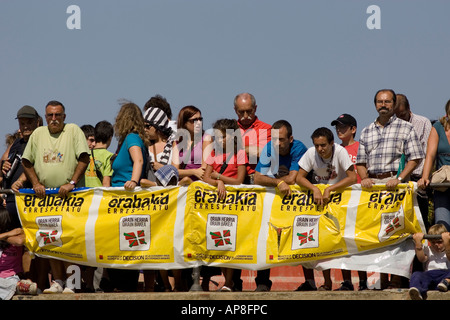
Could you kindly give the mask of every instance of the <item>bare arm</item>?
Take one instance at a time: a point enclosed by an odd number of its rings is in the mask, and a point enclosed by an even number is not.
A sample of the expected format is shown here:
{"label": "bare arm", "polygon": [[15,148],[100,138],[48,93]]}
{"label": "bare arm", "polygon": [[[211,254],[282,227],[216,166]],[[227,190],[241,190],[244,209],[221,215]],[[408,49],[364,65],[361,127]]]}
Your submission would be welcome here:
{"label": "bare arm", "polygon": [[266,186],[277,187],[282,194],[287,195],[291,195],[291,190],[289,186],[295,183],[298,171],[294,170],[290,170],[289,175],[284,176],[280,178],[274,178],[264,175],[259,172],[255,172],[254,180],[254,184]]}
{"label": "bare arm", "polygon": [[417,257],[419,261],[423,263],[427,261],[428,259],[423,250],[422,239],[423,241],[424,234],[422,233],[415,233],[413,236],[414,244],[415,242],[415,252]]}
{"label": "bare arm", "polygon": [[12,245],[19,246],[23,245],[25,242],[25,236],[24,232],[22,228],[17,228],[10,231],[3,233],[0,234],[0,240],[2,240],[6,241]]}
{"label": "bare arm", "polygon": [[141,148],[138,146],[133,146],[128,149],[128,150],[132,159],[133,163],[132,175],[130,180],[125,182],[124,187],[127,190],[132,190],[136,187],[140,180],[142,172],[143,166],[144,161]]}
{"label": "bare arm", "polygon": [[422,176],[417,183],[419,187],[424,189],[429,185],[431,172],[436,157],[439,139],[438,133],[434,127],[431,130],[428,141],[426,155]]}

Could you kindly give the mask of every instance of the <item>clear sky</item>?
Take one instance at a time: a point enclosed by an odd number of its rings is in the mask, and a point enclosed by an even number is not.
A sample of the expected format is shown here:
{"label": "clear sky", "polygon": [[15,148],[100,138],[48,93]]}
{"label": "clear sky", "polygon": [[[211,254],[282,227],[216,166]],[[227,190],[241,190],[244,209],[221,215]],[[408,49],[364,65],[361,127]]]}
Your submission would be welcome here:
{"label": "clear sky", "polygon": [[[16,111],[25,104],[32,105],[42,114],[48,100],[59,100],[66,106],[67,122],[95,125],[98,121],[107,120],[113,123],[119,108],[118,99],[129,99],[142,107],[152,95],[161,94],[170,102],[175,117],[184,105],[195,105],[202,110],[206,130],[217,118],[236,118],[233,108],[233,99],[237,93],[250,92],[256,97],[258,117],[269,124],[284,118],[293,125],[294,137],[312,147],[310,135],[317,128],[323,126],[331,128],[330,123],[342,113],[351,113],[358,121],[358,134],[377,116],[373,102],[374,93],[380,88],[391,88],[409,98],[413,112],[435,120],[444,114],[444,105],[450,97],[450,18],[450,0],[419,1],[415,0],[376,1],[354,0],[133,0],[20,0],[0,0],[0,87],[1,97],[0,140],[18,128]],[[77,21],[74,12],[67,13],[67,7],[77,5],[80,11]],[[378,22],[381,29],[368,29],[367,20],[373,24]],[[73,25],[78,21],[81,29],[68,29],[67,20]],[[380,14],[366,10],[372,5],[377,5]]]}

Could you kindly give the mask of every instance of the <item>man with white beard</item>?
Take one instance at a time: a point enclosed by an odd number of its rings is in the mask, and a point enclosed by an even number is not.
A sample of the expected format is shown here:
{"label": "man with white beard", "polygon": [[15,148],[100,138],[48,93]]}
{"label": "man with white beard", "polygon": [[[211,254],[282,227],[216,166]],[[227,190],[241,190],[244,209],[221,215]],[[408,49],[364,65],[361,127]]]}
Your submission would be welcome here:
{"label": "man with white beard", "polygon": [[[76,186],[80,187],[84,186],[84,175],[89,162],[89,149],[83,132],[76,124],[65,124],[65,120],[66,116],[63,104],[57,101],[50,101],[45,108],[45,117],[48,125],[37,128],[30,137],[23,154],[22,162],[26,176],[31,183],[37,197],[44,198],[46,194],[46,188],[60,188],[58,193],[60,197],[66,197]],[[49,259],[50,264],[54,280],[50,288],[43,291],[43,293],[62,293],[67,278],[66,269],[69,266],[60,260],[53,259]],[[70,288],[66,288],[63,292],[70,293],[74,293]]]}

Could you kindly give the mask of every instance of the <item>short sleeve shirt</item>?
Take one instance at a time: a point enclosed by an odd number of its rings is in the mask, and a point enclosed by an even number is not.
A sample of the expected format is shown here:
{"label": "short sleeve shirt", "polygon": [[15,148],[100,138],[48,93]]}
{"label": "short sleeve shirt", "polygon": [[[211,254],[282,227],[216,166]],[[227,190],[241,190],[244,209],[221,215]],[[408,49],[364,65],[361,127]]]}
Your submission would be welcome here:
{"label": "short sleeve shirt", "polygon": [[212,166],[213,170],[220,173],[223,163],[227,163],[226,170],[221,174],[224,176],[233,178],[237,178],[239,165],[243,165],[247,166],[248,162],[247,156],[244,150],[240,150],[235,154],[230,155],[230,153],[216,155],[214,151],[212,151],[211,155],[207,158],[206,163]]}
{"label": "short sleeve shirt", "polygon": [[[238,120],[238,124],[240,128],[242,139],[244,146],[258,146],[261,150],[271,139],[271,125],[259,120],[257,116],[255,120],[249,128],[244,129]],[[255,162],[254,159],[248,159],[253,163],[249,163],[250,170],[249,173],[254,173],[254,170],[257,164],[257,158]]]}
{"label": "short sleeve shirt", "polygon": [[[57,188],[70,182],[77,166],[79,157],[83,153],[89,154],[89,150],[84,133],[76,124],[65,124],[62,132],[55,134],[50,133],[47,126],[40,127],[35,130],[30,137],[24,152],[23,157],[29,161],[34,165],[34,169],[40,182],[47,188]],[[84,178],[76,185],[79,186],[84,186]]]}
{"label": "short sleeve shirt", "polygon": [[112,165],[113,173],[111,181],[111,186],[115,187],[119,187],[124,185],[126,181],[131,180],[133,169],[133,161],[129,152],[129,148],[136,146],[140,147],[141,149],[144,161],[143,166],[142,173],[141,177],[144,178],[146,174],[145,170],[147,162],[147,150],[144,143],[137,133],[129,133],[126,137]]}
{"label": "short sleeve shirt", "polygon": [[308,173],[312,171],[313,173],[313,179],[312,183],[317,184],[334,184],[345,178],[347,176],[346,172],[348,169],[354,167],[345,148],[335,143],[334,146],[334,155],[328,159],[322,159],[316,151],[314,147],[309,148],[300,160],[299,162],[299,166]]}
{"label": "short sleeve shirt", "polygon": [[402,154],[405,154],[406,161],[423,159],[425,155],[419,139],[413,127],[410,123],[399,119],[395,116],[392,116],[389,121],[384,127],[374,122],[362,130],[356,164],[365,164],[369,173],[377,174],[381,173],[397,171],[399,167]]}
{"label": "short sleeve shirt", "polygon": [[95,149],[91,151],[90,163],[87,169],[85,174],[86,184],[87,187],[101,187],[103,184],[99,177],[98,177],[96,172],[99,171],[103,177],[112,176],[113,172],[111,165],[111,157],[114,155],[106,149]]}
{"label": "short sleeve shirt", "polygon": [[268,142],[261,152],[260,158],[255,170],[260,173],[272,177],[279,176],[281,172],[299,171],[299,161],[303,155],[307,150],[306,146],[302,142],[298,140],[294,140],[290,149],[289,155],[283,156],[277,154],[276,150],[272,145],[272,141]]}

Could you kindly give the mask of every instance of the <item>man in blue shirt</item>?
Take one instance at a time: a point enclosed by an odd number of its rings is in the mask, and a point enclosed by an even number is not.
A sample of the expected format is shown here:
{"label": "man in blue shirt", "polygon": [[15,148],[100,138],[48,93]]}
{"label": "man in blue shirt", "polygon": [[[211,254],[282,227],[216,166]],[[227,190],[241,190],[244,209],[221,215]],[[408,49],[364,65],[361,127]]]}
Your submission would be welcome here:
{"label": "man in blue shirt", "polygon": [[279,120],[272,125],[272,140],[268,142],[261,153],[260,158],[255,170],[255,184],[267,186],[276,187],[285,195],[290,195],[290,189],[289,185],[295,184],[299,166],[298,162],[303,155],[307,150],[306,146],[301,141],[293,139],[292,130],[290,123],[284,120]]}
{"label": "man in blue shirt", "polygon": [[[292,127],[288,121],[280,120],[273,124],[272,129],[272,138],[263,149],[260,155],[259,161],[255,169],[254,184],[279,188],[280,193],[289,196],[291,193],[290,185],[296,184],[296,178],[299,168],[298,162],[303,155],[307,150],[306,146],[299,140],[294,140],[292,133]],[[256,291],[270,291],[272,283],[270,279],[270,268],[263,270],[259,270],[255,279],[257,286]]]}

